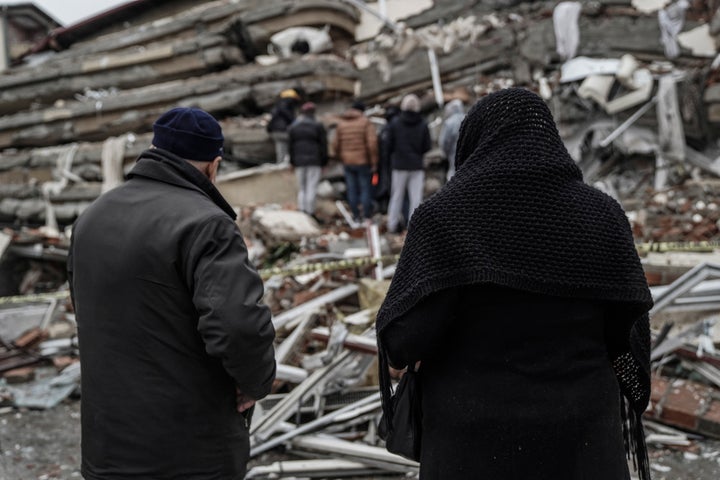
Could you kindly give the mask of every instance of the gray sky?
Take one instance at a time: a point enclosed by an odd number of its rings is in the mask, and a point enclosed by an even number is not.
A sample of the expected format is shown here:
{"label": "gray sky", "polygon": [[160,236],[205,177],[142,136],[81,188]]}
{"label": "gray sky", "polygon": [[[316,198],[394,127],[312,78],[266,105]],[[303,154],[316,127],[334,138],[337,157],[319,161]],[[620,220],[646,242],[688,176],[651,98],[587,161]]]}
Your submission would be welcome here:
{"label": "gray sky", "polygon": [[126,0],[0,0],[0,4],[29,3],[33,3],[64,25],[68,25],[120,4],[126,3]]}

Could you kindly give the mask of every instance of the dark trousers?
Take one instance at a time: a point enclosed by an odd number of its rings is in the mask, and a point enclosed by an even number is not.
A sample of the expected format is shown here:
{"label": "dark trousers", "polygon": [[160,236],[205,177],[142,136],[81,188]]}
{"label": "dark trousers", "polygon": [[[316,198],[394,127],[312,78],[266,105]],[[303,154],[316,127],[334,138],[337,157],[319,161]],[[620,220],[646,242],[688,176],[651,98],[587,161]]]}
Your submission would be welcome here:
{"label": "dark trousers", "polygon": [[[372,213],[371,186],[371,170],[369,165],[345,165],[344,170],[347,193],[347,200],[350,206],[353,216],[356,220],[363,218],[370,218]],[[362,204],[362,216],[360,213],[359,204]]]}

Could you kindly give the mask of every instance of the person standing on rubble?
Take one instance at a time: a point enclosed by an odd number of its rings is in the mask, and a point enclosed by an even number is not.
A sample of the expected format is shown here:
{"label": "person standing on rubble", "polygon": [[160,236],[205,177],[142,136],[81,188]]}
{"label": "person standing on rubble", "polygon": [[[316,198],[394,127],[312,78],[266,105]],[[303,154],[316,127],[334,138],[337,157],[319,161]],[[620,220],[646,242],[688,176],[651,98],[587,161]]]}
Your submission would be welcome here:
{"label": "person standing on rubble", "polygon": [[236,214],[213,184],[222,156],[223,136],[219,123],[205,111],[192,108],[175,108],[160,116],[154,124],[152,147],[141,154],[124,184],[100,196],[75,223],[68,260],[69,283],[77,320],[82,359],[82,475],[86,480],[117,479],[170,479],[179,478],[237,480],[244,478],[249,452],[249,423],[253,404],[269,393],[275,376],[274,331],[268,307],[262,304],[264,285],[248,258],[247,250],[235,220]]}
{"label": "person standing on rubble", "polygon": [[[365,105],[360,101],[354,101],[349,109],[343,113],[337,125],[333,142],[333,149],[336,157],[343,162],[348,202],[355,221],[369,220],[372,215],[372,174],[377,170],[378,156],[377,132],[371,121],[364,115]],[[362,204],[362,212],[359,208]]]}
{"label": "person standing on rubble", "polygon": [[301,106],[299,118],[288,129],[289,138],[290,163],[294,168],[298,183],[298,209],[315,218],[315,201],[318,185],[321,178],[322,169],[328,162],[327,134],[323,124],[315,120],[315,103],[307,102]]}
{"label": "person standing on rubble", "polygon": [[389,150],[388,139],[389,125],[395,117],[399,114],[400,110],[398,106],[394,105],[389,105],[385,112],[385,117],[386,123],[382,128],[378,136],[378,142],[379,156],[377,173],[379,178],[375,187],[374,197],[378,205],[378,210],[383,214],[387,213],[387,208],[389,203],[391,183],[391,164]]}
{"label": "person standing on rubble", "polygon": [[447,180],[449,181],[455,173],[455,166],[456,146],[462,121],[465,116],[464,107],[462,101],[458,99],[454,99],[446,104],[444,108],[444,120],[438,141],[440,147],[444,153],[448,161],[448,165]]}
{"label": "person standing on rubble", "polygon": [[271,112],[271,118],[267,126],[267,131],[270,135],[275,145],[276,159],[276,164],[286,164],[289,160],[289,145],[288,128],[292,124],[296,117],[295,109],[300,101],[300,96],[295,89],[286,89],[281,92],[278,99]]}
{"label": "person standing on rubble", "polygon": [[625,212],[615,200],[583,182],[582,174],[565,148],[548,107],[538,95],[516,87],[491,94],[474,104],[460,128],[455,177],[415,211],[388,294],[377,316],[381,387],[384,413],[392,419],[389,366],[400,368],[418,361],[423,416],[420,476],[422,480],[480,478],[513,480],[538,479],[630,480],[626,454],[634,453],[641,480],[650,478],[641,418],[650,396],[650,337],[648,315],[652,300]]}
{"label": "person standing on rubble", "polygon": [[422,201],[425,175],[424,171],[423,156],[432,146],[431,139],[427,123],[420,114],[420,100],[415,94],[407,94],[401,101],[401,113],[393,119],[388,128],[387,137],[387,152],[390,157],[392,170],[391,181],[391,195],[388,209],[387,230],[392,233],[397,233],[400,229],[403,204],[406,192],[409,198],[408,224],[414,211]]}

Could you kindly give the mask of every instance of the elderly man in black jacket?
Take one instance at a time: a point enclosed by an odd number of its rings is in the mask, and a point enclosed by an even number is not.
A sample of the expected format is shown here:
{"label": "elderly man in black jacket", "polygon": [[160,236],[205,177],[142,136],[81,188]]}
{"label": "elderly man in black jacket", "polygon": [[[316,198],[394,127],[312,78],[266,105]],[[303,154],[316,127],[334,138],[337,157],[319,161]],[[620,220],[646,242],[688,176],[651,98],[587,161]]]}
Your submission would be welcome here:
{"label": "elderly man in black jacket", "polygon": [[71,292],[78,322],[82,361],[82,474],[86,480],[137,478],[239,480],[244,477],[249,451],[248,420],[254,402],[268,394],[275,375],[274,332],[269,309],[262,304],[263,283],[248,259],[246,246],[234,220],[236,215],[213,184],[221,157],[223,138],[218,122],[200,109],[175,108],[161,116],[154,125],[153,148],[141,154],[126,183],[104,194],[81,215],[74,228],[68,264]]}

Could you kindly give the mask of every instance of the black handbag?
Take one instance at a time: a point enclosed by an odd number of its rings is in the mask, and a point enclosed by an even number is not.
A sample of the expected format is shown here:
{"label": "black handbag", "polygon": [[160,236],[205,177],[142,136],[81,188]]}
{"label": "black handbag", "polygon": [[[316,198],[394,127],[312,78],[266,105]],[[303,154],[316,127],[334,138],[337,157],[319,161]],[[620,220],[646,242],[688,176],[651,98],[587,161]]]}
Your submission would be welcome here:
{"label": "black handbag", "polygon": [[411,362],[391,398],[391,406],[393,413],[390,425],[384,414],[380,421],[379,436],[385,440],[387,450],[411,460],[419,461],[421,448],[422,426],[422,413],[419,374],[415,367],[415,362]]}

